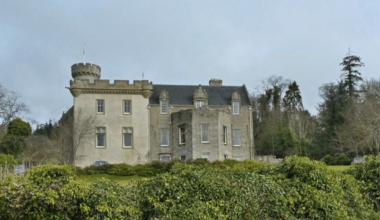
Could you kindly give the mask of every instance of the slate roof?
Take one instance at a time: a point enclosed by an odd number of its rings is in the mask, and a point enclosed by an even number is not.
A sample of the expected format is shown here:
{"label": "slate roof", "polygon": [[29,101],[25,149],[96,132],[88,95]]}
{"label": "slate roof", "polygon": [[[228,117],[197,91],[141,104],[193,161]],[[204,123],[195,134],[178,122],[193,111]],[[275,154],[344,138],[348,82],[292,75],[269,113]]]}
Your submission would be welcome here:
{"label": "slate roof", "polygon": [[[161,85],[153,84],[153,92],[149,100],[149,104],[159,104],[159,97],[163,88],[169,93],[169,104],[180,105],[193,105],[193,97],[194,91],[200,86],[188,85]],[[232,93],[236,91],[240,94],[241,98],[241,105],[250,105],[249,95],[244,85],[242,86],[206,86],[202,85],[202,89],[206,90],[208,97],[208,105],[231,105],[231,101]]]}

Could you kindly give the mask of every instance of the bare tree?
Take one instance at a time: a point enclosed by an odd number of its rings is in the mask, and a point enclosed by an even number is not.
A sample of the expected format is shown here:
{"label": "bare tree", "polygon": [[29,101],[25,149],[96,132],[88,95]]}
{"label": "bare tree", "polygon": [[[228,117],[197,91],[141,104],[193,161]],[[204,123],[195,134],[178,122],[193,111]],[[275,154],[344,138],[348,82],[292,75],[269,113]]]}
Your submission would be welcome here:
{"label": "bare tree", "polygon": [[[94,115],[88,115],[81,109],[77,109],[74,112],[74,108],[71,108],[61,119],[59,122],[59,127],[61,138],[62,136],[61,142],[59,145],[61,149],[61,160],[67,161],[71,161],[75,166],[75,160],[80,159],[80,155],[77,155],[78,150],[85,140],[95,135],[95,129],[99,123],[97,117]],[[67,155],[71,155],[70,159],[67,159]]]}
{"label": "bare tree", "polygon": [[380,80],[372,80],[364,82],[361,86],[361,93],[358,98],[350,103],[350,105],[343,114],[346,122],[337,129],[337,138],[334,140],[337,144],[337,153],[348,152],[355,155],[363,155],[369,153],[375,155],[380,154]]}
{"label": "bare tree", "polygon": [[0,84],[0,134],[4,132],[6,128],[10,121],[18,117],[20,117],[29,112],[29,109],[26,104],[21,101],[20,100],[20,95],[15,92],[11,91],[10,91],[5,88]]}
{"label": "bare tree", "polygon": [[48,163],[49,164],[55,164],[59,162],[60,158],[60,153],[58,145],[58,140],[49,138],[44,135],[30,135],[26,140],[27,146],[19,156],[18,156],[21,161],[29,167],[36,165],[44,164]]}

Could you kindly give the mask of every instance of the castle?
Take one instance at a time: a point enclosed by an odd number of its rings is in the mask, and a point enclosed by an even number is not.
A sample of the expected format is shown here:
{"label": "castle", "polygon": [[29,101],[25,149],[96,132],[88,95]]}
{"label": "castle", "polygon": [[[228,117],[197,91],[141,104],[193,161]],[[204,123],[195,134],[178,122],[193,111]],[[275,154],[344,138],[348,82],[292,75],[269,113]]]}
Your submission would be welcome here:
{"label": "castle", "polygon": [[97,125],[93,129],[93,136],[83,141],[76,152],[75,159],[75,164],[82,167],[92,165],[96,161],[106,161],[110,163],[126,163],[131,165],[156,161],[169,161],[174,159],[187,160],[202,158],[212,161],[218,160],[233,159],[241,160],[254,158],[252,111],[248,92],[245,86],[224,86],[222,80],[211,79],[208,85],[156,85],[146,80],[136,80],[131,83],[127,80],[115,80],[113,84],[106,80],[101,80],[101,67],[88,63],[78,63],[71,66],[73,80],[71,80],[69,89],[74,98],[74,112],[82,111],[89,116],[97,116]]}

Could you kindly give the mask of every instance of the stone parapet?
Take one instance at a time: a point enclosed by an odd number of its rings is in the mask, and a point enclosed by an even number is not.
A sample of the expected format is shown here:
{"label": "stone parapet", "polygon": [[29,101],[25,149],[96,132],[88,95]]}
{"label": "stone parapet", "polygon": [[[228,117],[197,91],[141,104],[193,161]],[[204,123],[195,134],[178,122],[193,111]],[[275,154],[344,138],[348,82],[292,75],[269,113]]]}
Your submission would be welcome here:
{"label": "stone parapet", "polygon": [[136,80],[132,82],[134,83],[130,85],[129,80],[115,80],[113,84],[108,80],[94,80],[92,83],[88,80],[79,80],[75,79],[70,81],[70,91],[75,98],[81,94],[124,94],[143,95],[144,98],[149,98],[153,90],[153,85],[146,80]]}

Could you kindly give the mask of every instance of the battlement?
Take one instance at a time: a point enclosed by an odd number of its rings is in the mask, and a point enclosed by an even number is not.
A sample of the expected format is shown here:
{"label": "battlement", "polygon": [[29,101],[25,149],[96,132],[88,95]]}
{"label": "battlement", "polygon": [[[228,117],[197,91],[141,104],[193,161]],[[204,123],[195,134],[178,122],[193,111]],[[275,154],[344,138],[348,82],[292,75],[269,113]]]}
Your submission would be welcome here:
{"label": "battlement", "polygon": [[145,98],[149,98],[153,90],[153,84],[147,80],[134,80],[132,84],[130,84],[129,80],[115,80],[113,84],[108,80],[96,80],[92,81],[87,79],[81,80],[83,79],[76,79],[70,81],[70,90],[75,98],[81,94],[132,94],[136,95],[140,94],[144,96]]}
{"label": "battlement", "polygon": [[89,80],[91,83],[92,81],[100,79],[101,73],[101,68],[97,65],[89,63],[78,63],[71,66],[72,77],[75,79],[85,80]]}

